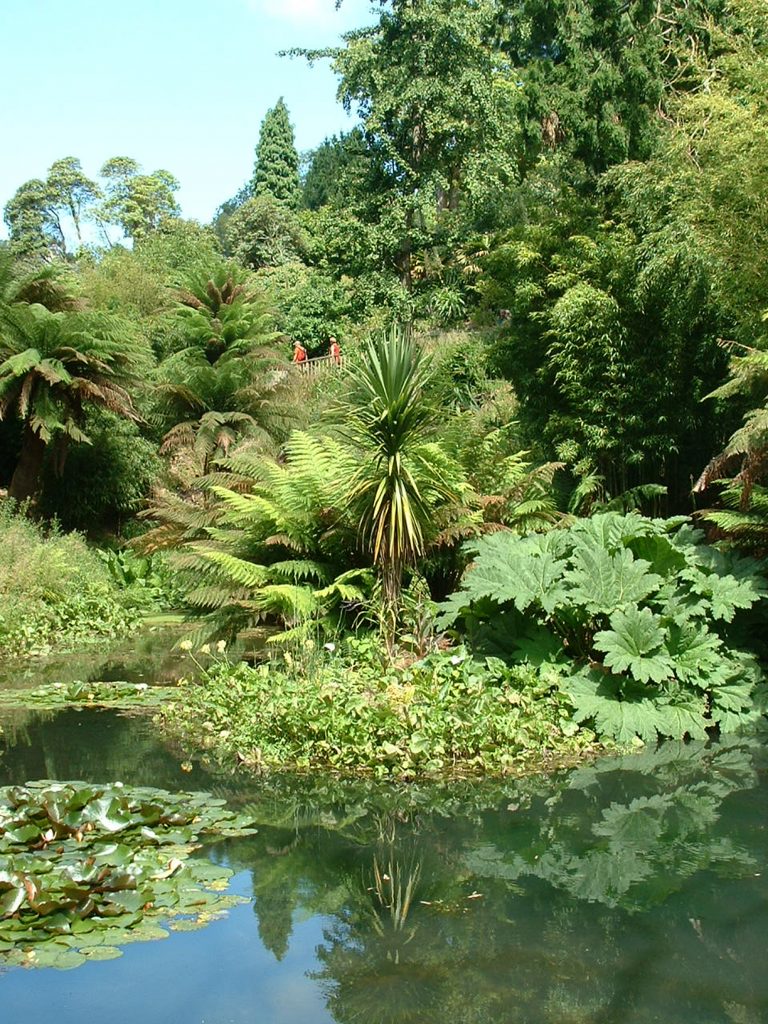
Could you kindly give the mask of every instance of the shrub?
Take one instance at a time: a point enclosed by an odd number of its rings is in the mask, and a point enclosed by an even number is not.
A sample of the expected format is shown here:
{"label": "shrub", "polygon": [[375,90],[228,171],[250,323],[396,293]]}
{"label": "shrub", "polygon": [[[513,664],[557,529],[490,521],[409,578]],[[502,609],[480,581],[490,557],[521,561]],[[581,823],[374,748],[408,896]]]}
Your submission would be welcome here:
{"label": "shrub", "polygon": [[133,614],[127,610],[120,591],[99,558],[77,534],[62,534],[55,528],[47,532],[40,526],[25,519],[10,502],[0,503],[0,656],[46,653],[53,647],[73,646],[89,640],[126,634],[135,621]]}
{"label": "shrub", "polygon": [[89,433],[92,443],[73,445],[67,456],[64,474],[57,476],[52,465],[46,466],[41,511],[48,517],[56,517],[65,529],[96,531],[104,529],[120,532],[125,521],[132,518],[141,508],[149,494],[154,480],[159,476],[161,464],[155,445],[140,435],[137,425],[106,412],[98,411],[89,417]]}
{"label": "shrub", "polygon": [[505,531],[472,543],[476,557],[465,577],[462,589],[443,606],[442,625],[458,624],[475,648],[503,655],[513,663],[563,665],[564,687],[575,706],[575,722],[591,722],[599,734],[624,742],[636,739],[653,742],[657,737],[704,738],[711,727],[730,733],[761,721],[766,708],[765,689],[753,641],[762,631],[753,627],[766,591],[760,563],[703,544],[703,534],[681,520],[651,520],[636,514],[605,513],[550,533],[519,537]]}

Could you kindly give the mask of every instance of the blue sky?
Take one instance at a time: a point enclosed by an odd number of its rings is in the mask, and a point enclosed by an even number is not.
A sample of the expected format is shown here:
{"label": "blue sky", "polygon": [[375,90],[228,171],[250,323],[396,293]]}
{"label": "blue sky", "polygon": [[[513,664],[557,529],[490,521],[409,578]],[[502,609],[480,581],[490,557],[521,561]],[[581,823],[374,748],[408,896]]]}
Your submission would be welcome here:
{"label": "blue sky", "polygon": [[0,0],[0,35],[5,88],[0,120],[3,155],[0,164],[0,208],[4,205],[23,181],[44,176],[52,161],[65,156],[79,157],[87,174],[94,176],[106,158],[120,154],[137,159],[148,172],[163,166],[181,180],[179,199],[185,216],[208,220],[221,201],[230,197],[252,175],[253,151],[262,117],[282,94],[289,109],[300,152],[353,125],[335,98],[337,82],[323,61],[310,68],[303,60],[277,57],[278,50],[293,47],[334,45],[342,32],[371,21],[370,0],[345,0],[337,13],[333,0],[35,0]]}

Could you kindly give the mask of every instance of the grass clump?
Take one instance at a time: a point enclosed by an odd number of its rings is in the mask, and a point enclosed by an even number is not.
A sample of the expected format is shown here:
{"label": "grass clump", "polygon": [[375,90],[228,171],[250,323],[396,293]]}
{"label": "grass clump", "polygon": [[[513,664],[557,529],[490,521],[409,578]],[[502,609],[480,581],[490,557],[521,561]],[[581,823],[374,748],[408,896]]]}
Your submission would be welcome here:
{"label": "grass clump", "polygon": [[527,666],[508,666],[497,659],[474,660],[462,650],[433,654],[407,667],[382,668],[371,642],[349,639],[338,649],[314,652],[310,671],[291,657],[255,666],[218,662],[208,668],[199,684],[186,686],[183,700],[168,706],[162,712],[163,722],[189,746],[203,747],[212,759],[231,764],[239,762],[256,769],[327,769],[347,773],[360,772],[382,777],[409,778],[455,773],[503,774],[556,764],[594,749],[594,733],[573,726],[571,705],[558,687],[557,673],[543,674]]}
{"label": "grass clump", "polygon": [[136,622],[136,613],[129,610],[120,589],[99,557],[78,534],[63,534],[55,527],[47,529],[23,516],[12,502],[0,503],[0,657],[48,653],[55,648],[73,647],[92,640],[125,635]]}

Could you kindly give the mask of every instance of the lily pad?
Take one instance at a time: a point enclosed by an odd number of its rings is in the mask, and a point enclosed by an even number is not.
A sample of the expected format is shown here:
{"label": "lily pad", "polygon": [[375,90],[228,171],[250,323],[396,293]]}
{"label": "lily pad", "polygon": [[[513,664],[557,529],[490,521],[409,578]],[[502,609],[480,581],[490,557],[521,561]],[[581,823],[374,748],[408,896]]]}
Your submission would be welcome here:
{"label": "lily pad", "polygon": [[149,686],[143,683],[133,683],[122,681],[100,681],[86,682],[76,681],[65,684],[55,683],[32,689],[5,690],[0,695],[0,708],[28,708],[54,710],[66,707],[107,707],[125,710],[154,710],[178,696],[177,688],[173,686]]}
{"label": "lily pad", "polygon": [[73,968],[91,959],[108,959],[120,954],[118,947],[129,942],[166,938],[169,932],[160,924],[177,921],[181,930],[204,926],[242,899],[225,894],[231,871],[192,855],[201,841],[253,833],[249,820],[227,809],[223,802],[200,793],[171,793],[146,787],[129,788],[117,783],[100,787],[79,782],[55,783],[48,780],[0,790],[0,966]]}

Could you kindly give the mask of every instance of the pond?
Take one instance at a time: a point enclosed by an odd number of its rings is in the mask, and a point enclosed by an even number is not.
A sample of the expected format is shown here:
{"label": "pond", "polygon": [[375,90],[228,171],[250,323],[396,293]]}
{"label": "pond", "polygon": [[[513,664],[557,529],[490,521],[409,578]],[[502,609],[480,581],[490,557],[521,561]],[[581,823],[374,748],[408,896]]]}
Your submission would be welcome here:
{"label": "pond", "polygon": [[104,710],[3,713],[0,785],[52,778],[208,790],[253,818],[258,834],[217,843],[206,855],[235,871],[230,888],[246,900],[200,931],[172,933],[168,939],[128,945],[120,959],[88,963],[72,971],[8,969],[0,974],[0,1020],[14,1024],[48,1014],[60,1024],[107,1020],[114,1024],[347,1024],[433,1024],[635,1024],[680,1022],[750,1024],[768,1020],[768,973],[765,969],[768,934],[768,758],[761,744],[745,739],[715,745],[679,744],[541,777],[499,782],[462,781],[414,786],[288,777],[213,776],[164,745],[149,721]]}

